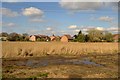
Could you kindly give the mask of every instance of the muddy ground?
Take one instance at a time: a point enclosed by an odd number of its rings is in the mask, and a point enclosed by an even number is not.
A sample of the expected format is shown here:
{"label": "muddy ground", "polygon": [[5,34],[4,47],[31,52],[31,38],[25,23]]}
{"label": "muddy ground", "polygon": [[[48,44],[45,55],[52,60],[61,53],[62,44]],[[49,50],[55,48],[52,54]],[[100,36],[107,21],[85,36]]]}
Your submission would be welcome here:
{"label": "muddy ground", "polygon": [[65,56],[53,55],[49,55],[41,57],[35,57],[17,58],[6,58],[2,59],[2,73],[3,73],[2,77],[5,78],[117,78],[118,76],[118,55],[117,53],[115,54],[104,54],[106,55],[100,54],[102,55],[98,54],[81,55],[79,56]]}

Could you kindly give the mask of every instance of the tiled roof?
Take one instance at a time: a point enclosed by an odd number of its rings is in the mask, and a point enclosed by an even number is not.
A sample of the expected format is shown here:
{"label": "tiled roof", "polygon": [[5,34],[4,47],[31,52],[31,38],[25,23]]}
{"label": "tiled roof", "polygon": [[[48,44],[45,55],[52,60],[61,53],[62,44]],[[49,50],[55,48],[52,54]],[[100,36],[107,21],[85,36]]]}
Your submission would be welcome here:
{"label": "tiled roof", "polygon": [[63,35],[65,36],[69,39],[73,39],[72,38],[70,35]]}

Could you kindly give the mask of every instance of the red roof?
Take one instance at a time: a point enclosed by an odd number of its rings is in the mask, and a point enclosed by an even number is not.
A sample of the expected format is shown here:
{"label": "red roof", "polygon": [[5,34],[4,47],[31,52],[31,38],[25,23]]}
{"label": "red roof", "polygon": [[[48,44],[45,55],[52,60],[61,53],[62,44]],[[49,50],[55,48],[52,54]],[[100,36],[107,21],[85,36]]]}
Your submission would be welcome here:
{"label": "red roof", "polygon": [[69,39],[73,39],[72,38],[70,35],[63,35],[65,36]]}
{"label": "red roof", "polygon": [[118,40],[120,38],[120,34],[114,34],[113,37],[114,40]]}

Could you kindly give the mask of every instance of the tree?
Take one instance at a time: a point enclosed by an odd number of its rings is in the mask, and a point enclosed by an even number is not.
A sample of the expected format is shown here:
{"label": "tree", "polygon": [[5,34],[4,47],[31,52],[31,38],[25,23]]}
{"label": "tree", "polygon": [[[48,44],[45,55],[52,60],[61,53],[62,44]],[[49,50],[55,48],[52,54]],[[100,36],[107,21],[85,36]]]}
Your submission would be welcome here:
{"label": "tree", "polygon": [[112,33],[106,32],[105,35],[104,39],[106,40],[104,41],[111,42],[113,41],[113,37]]}
{"label": "tree", "polygon": [[82,33],[81,29],[78,34],[78,35],[81,34],[82,34]]}
{"label": "tree", "polygon": [[23,41],[29,41],[29,34],[25,33],[23,33],[22,36]]}
{"label": "tree", "polygon": [[73,41],[76,42],[85,42],[85,35],[81,33],[83,32],[80,30],[77,35],[72,36],[74,37]]}
{"label": "tree", "polygon": [[56,36],[54,34],[51,36]]}
{"label": "tree", "polygon": [[80,33],[82,34],[79,34],[77,37],[77,41],[80,42],[85,42],[85,38],[84,34]]}
{"label": "tree", "polygon": [[21,34],[26,37],[29,36],[29,35],[30,34],[26,33]]}
{"label": "tree", "polygon": [[85,42],[88,42],[89,40],[89,36],[87,35],[85,35]]}
{"label": "tree", "polygon": [[9,41],[19,41],[20,39],[20,38],[19,34],[18,34],[14,32],[12,33],[10,33],[7,38]]}
{"label": "tree", "polygon": [[120,42],[120,38],[118,38],[118,42]]}
{"label": "tree", "polygon": [[83,35],[81,30],[77,33],[79,34],[75,36],[75,39],[79,42],[85,42],[85,38],[84,33]]}
{"label": "tree", "polygon": [[94,29],[90,29],[89,31],[88,29],[88,36],[90,41],[93,42],[101,42],[103,40],[104,36],[102,31]]}
{"label": "tree", "polygon": [[73,38],[73,42],[77,42],[77,35],[74,35]]}
{"label": "tree", "polygon": [[37,38],[37,41],[45,41],[45,39],[43,38]]}
{"label": "tree", "polygon": [[72,36],[74,37],[75,40],[77,37],[77,35]]}
{"label": "tree", "polygon": [[0,37],[8,37],[8,33],[6,32],[2,32],[1,34],[0,32]]}

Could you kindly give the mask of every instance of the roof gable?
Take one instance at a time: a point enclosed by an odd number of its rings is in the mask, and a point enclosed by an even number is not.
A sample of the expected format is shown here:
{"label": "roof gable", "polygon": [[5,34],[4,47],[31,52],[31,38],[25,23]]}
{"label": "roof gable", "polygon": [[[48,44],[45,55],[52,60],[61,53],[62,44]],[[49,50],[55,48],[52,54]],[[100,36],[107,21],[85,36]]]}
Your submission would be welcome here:
{"label": "roof gable", "polygon": [[65,36],[69,39],[73,39],[72,38],[70,35],[63,35]]}

